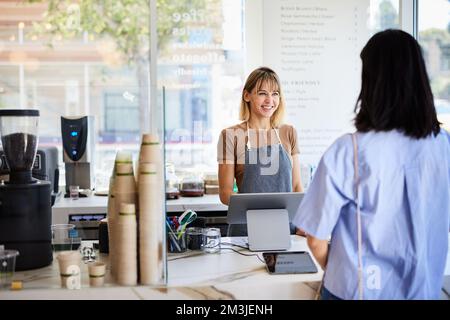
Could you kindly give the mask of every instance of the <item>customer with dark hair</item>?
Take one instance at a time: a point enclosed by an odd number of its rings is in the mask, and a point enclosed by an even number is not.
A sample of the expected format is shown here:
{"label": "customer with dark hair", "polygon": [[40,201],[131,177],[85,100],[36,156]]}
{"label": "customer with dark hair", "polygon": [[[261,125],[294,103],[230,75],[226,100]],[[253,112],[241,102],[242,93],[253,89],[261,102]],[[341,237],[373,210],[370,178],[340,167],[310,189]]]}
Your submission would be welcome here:
{"label": "customer with dark hair", "polygon": [[322,299],[439,299],[448,249],[448,239],[450,223],[450,140],[448,133],[440,128],[420,46],[414,38],[401,30],[386,30],[373,36],[362,50],[362,86],[355,109],[356,114],[355,123],[357,133],[344,135],[335,141],[322,157],[312,182],[294,220],[296,226],[305,230],[310,249],[325,271],[322,292]]}

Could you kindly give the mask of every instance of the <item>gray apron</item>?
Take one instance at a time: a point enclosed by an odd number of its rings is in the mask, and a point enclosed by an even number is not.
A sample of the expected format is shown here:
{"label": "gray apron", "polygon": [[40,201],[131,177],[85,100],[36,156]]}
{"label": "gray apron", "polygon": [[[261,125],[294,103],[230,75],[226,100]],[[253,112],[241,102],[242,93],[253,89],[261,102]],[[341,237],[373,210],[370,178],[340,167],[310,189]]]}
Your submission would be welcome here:
{"label": "gray apron", "polygon": [[[282,144],[277,129],[274,129],[278,139],[278,144],[264,146],[259,148],[252,148],[250,142],[248,123],[247,124],[247,133],[248,139],[246,147],[245,156],[244,173],[242,182],[239,188],[239,193],[260,193],[283,192],[292,192],[292,164],[288,154]],[[247,236],[247,224],[228,225],[228,236]]]}

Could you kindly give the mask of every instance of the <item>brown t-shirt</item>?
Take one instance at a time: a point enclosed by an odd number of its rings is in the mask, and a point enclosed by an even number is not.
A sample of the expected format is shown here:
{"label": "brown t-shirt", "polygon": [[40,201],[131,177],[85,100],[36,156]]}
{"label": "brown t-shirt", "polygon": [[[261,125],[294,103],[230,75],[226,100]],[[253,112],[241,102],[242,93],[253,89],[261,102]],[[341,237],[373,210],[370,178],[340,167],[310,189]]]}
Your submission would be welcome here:
{"label": "brown t-shirt", "polygon": [[[244,174],[245,162],[245,155],[246,145],[248,141],[247,128],[246,121],[222,130],[219,139],[217,149],[217,160],[219,164],[234,164],[235,170],[235,178],[239,190],[240,188]],[[289,157],[292,164],[292,156],[299,153],[299,150],[297,140],[297,133],[294,127],[290,125],[282,125],[276,129],[267,130],[258,130],[250,129],[249,131],[251,148],[258,148],[270,144],[278,144],[278,138],[274,130],[278,130],[279,135],[281,142]]]}

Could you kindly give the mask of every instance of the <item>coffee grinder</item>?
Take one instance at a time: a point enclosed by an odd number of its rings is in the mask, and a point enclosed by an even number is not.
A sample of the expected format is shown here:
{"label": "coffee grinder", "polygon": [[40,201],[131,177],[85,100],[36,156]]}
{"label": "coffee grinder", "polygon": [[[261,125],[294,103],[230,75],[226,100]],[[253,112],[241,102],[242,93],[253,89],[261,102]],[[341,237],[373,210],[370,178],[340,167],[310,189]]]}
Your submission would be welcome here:
{"label": "coffee grinder", "polygon": [[65,164],[66,190],[65,198],[69,196],[69,187],[72,185],[77,186],[81,189],[94,189],[94,149],[95,141],[94,120],[94,116],[84,116],[80,117],[61,117],[61,129],[63,149],[63,160]]}
{"label": "coffee grinder", "polygon": [[0,111],[0,127],[1,139],[6,160],[10,170],[9,181],[0,183],[0,245],[4,245],[6,249],[14,249],[20,251],[16,261],[16,270],[20,271],[43,267],[49,265],[52,261],[51,232],[51,182],[38,180],[32,178],[32,167],[36,156],[38,141],[38,129],[39,111],[27,109],[5,109]]}

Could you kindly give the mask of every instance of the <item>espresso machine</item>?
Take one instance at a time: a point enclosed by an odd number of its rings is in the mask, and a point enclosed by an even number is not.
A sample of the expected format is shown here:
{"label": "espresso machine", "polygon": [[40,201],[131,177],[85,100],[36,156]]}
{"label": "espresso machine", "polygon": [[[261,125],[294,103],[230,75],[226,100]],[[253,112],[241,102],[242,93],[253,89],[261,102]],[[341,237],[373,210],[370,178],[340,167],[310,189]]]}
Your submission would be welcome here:
{"label": "espresso machine", "polygon": [[38,268],[49,265],[52,261],[51,232],[51,220],[52,216],[51,205],[51,182],[38,180],[32,177],[32,168],[36,156],[38,141],[38,129],[39,111],[28,109],[2,109],[0,113],[0,131],[4,155],[9,168],[9,181],[0,183],[0,245],[4,245],[5,249],[14,249],[20,251],[16,261],[16,270],[20,271]]}
{"label": "espresso machine", "polygon": [[80,117],[61,117],[61,128],[63,148],[63,160],[65,164],[66,190],[65,198],[69,196],[69,186],[74,185],[79,186],[80,189],[94,189],[94,151],[95,141],[94,120],[94,116],[84,116]]}

